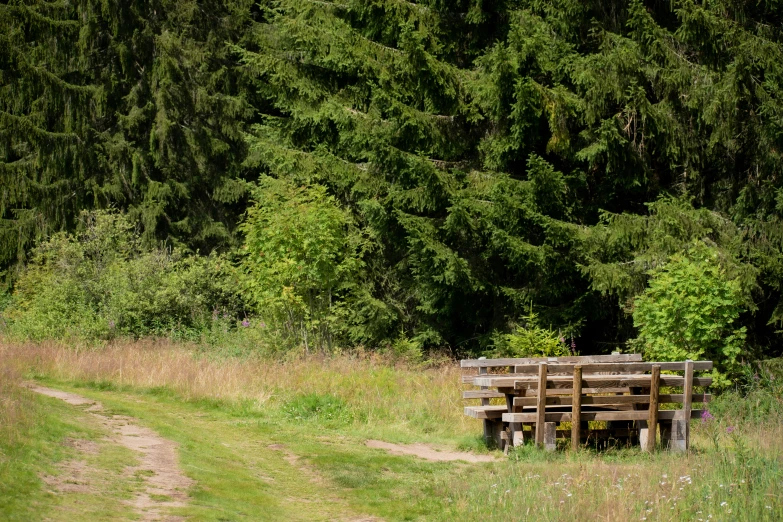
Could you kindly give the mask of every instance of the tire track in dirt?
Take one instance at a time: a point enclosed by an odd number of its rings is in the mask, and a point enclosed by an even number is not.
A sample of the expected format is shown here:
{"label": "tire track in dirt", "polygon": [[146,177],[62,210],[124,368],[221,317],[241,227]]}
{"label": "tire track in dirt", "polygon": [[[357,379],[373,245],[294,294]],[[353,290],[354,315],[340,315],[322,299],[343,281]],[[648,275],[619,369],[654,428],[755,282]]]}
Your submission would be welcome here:
{"label": "tire track in dirt", "polygon": [[[292,452],[283,444],[276,443],[267,446],[267,448],[276,451],[281,452],[286,462],[299,470],[301,474],[311,482],[320,486],[324,486],[326,482],[315,470],[307,466],[302,462],[300,457]],[[384,522],[382,518],[360,515],[362,516],[353,516],[346,518],[333,519],[337,522]],[[322,497],[317,500],[322,502],[326,500],[333,503],[339,503],[343,501],[336,494],[331,497]],[[301,498],[296,501],[302,501]]]}
{"label": "tire track in dirt", "polygon": [[[140,477],[143,482],[143,490],[128,503],[138,512],[144,522],[160,521],[175,522],[184,519],[180,517],[165,515],[164,509],[187,506],[188,499],[186,491],[195,483],[183,473],[178,465],[177,446],[174,442],[161,437],[154,431],[139,425],[131,417],[108,414],[99,402],[71,393],[31,384],[30,389],[38,393],[62,400],[71,405],[78,406],[89,405],[84,411],[94,416],[113,434],[110,441],[123,446],[139,454],[139,465],[126,468],[125,473],[130,477]],[[57,488],[60,481],[52,479],[46,482]],[[65,474],[75,471],[67,464],[63,470]],[[80,485],[90,486],[82,481]]]}

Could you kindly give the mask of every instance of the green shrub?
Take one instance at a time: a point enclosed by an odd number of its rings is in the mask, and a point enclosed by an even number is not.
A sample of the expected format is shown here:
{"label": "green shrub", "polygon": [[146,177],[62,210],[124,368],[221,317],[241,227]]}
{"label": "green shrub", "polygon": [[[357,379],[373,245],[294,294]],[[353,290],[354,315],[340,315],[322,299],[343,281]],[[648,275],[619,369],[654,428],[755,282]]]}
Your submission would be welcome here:
{"label": "green shrub", "polygon": [[357,237],[351,234],[351,217],[320,185],[297,186],[287,181],[266,177],[261,179],[259,188],[254,193],[255,203],[249,208],[241,229],[246,234],[245,253],[241,266],[246,277],[245,290],[257,309],[275,321],[275,326],[285,331],[292,342],[322,348],[329,346],[338,327],[338,319],[344,318],[347,313],[344,299],[355,285],[359,264]]}
{"label": "green shrub", "polygon": [[538,323],[538,317],[531,309],[528,315],[522,318],[520,324],[515,325],[511,333],[497,333],[492,337],[494,346],[486,355],[492,357],[557,357],[570,355],[571,353],[565,340],[559,333],[547,328],[541,327]]}
{"label": "green shrub", "polygon": [[633,312],[634,324],[639,330],[639,336],[635,343],[642,348],[647,358],[652,360],[671,361],[709,359],[717,363],[713,374],[713,387],[727,387],[739,372],[738,356],[742,353],[746,334],[745,327],[737,328],[735,324],[742,310],[743,292],[738,279],[729,277],[716,250],[699,242],[686,252],[671,256],[668,262],[652,271],[648,288],[635,300]]}
{"label": "green shrub", "polygon": [[230,263],[222,256],[188,256],[177,249],[159,248],[145,248],[132,222],[125,215],[109,212],[94,212],[81,214],[80,232],[73,234],[58,233],[37,246],[17,282],[9,305],[3,313],[11,336],[35,340],[54,338],[107,339],[117,336],[138,337],[148,335],[198,335],[211,327],[219,319],[228,320],[235,325],[242,303],[236,292],[236,278]]}

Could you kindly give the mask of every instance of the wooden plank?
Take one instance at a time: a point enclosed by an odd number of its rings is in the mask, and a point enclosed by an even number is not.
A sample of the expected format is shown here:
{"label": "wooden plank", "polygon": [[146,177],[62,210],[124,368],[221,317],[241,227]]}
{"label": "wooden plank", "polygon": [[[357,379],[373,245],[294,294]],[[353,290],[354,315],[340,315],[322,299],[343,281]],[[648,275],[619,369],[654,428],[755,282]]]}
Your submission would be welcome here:
{"label": "wooden plank", "polygon": [[[695,363],[688,359],[685,363],[685,368],[683,392],[684,397],[683,404],[683,410],[685,438],[685,451],[689,448],[690,415],[692,407],[693,373],[695,369]],[[674,429],[679,428],[677,424]]]}
{"label": "wooden plank", "polygon": [[[635,387],[650,388],[650,375],[631,374],[629,375],[583,375],[583,387],[590,388],[622,388]],[[474,384],[482,386],[495,387],[514,387],[518,389],[527,388],[537,388],[537,380],[534,376],[514,374],[478,376],[474,378]],[[572,388],[572,376],[563,376],[549,376],[547,380],[548,388]],[[682,387],[684,383],[684,377],[672,375],[660,375],[661,386]],[[693,377],[693,386],[709,386],[712,382],[711,377]]]}
{"label": "wooden plank", "polygon": [[[484,438],[486,443],[489,444],[495,434],[493,423],[489,420],[493,417],[487,415],[486,410],[482,408],[482,419],[484,419],[483,426]],[[484,397],[480,399],[480,402],[483,407],[489,406],[490,402],[489,398]],[[486,367],[481,367],[479,370],[479,375],[486,375],[488,371]],[[486,390],[488,386],[481,386],[481,390]],[[478,414],[479,410],[475,410]],[[487,359],[483,357],[480,359]]]}
{"label": "wooden plank", "polygon": [[[581,404],[586,405],[608,405],[631,404],[648,404],[650,401],[650,395],[610,395],[608,396],[585,396],[581,398]],[[547,390],[546,405],[572,405],[572,396],[548,396],[551,390]],[[683,403],[684,394],[661,394],[659,397],[659,404],[667,404],[665,403],[679,404]],[[535,406],[537,403],[537,397],[515,397],[513,403],[515,407]],[[711,402],[712,394],[692,394],[692,400],[696,402]]]}
{"label": "wooden plank", "polygon": [[658,400],[659,396],[660,380],[660,373],[661,369],[659,365],[653,365],[651,377],[650,400],[650,405],[648,415],[648,433],[646,451],[651,452],[655,450],[657,425],[659,417],[659,411],[658,413],[659,404]]}
{"label": "wooden plank", "polygon": [[[574,419],[581,419],[582,389],[582,366],[576,365],[573,370],[573,380],[572,413]],[[581,445],[580,430],[580,422],[572,422],[572,451],[578,451]]]}
{"label": "wooden plank", "polygon": [[[608,388],[604,389],[590,388],[583,388],[582,391],[583,395],[592,394],[623,393],[628,393],[629,391],[628,387],[618,388]],[[564,396],[571,396],[573,393],[573,389],[569,388],[556,389],[552,388],[547,388],[547,400],[555,396],[559,397]],[[537,396],[537,391],[534,389],[519,389],[515,391],[518,393],[524,391],[526,396],[531,397]]]}
{"label": "wooden plank", "polygon": [[[621,411],[598,411],[590,412],[582,411],[580,418],[581,421],[606,421],[629,420],[647,420],[650,413],[646,410],[623,410]],[[503,413],[501,418],[505,422],[512,422],[533,423],[537,421],[538,415],[536,411],[529,413]],[[572,422],[572,412],[546,412],[544,422]],[[658,420],[674,420],[683,414],[681,410],[663,410],[658,413]],[[691,418],[698,418],[702,415],[702,410],[692,410],[691,414]]]}
{"label": "wooden plank", "polygon": [[627,362],[641,362],[642,358],[641,354],[619,354],[617,355],[570,356],[562,357],[542,357],[520,358],[474,359],[460,360],[460,366],[464,368],[499,367],[532,364],[537,364],[543,362],[554,364],[573,363]]}
{"label": "wooden plank", "polygon": [[[504,413],[508,411],[505,406],[467,406],[463,408],[465,415],[473,418],[486,420],[491,419],[500,419]],[[491,437],[492,435],[490,431],[487,435]]]}
{"label": "wooden plank", "polygon": [[538,381],[537,412],[536,424],[535,441],[536,445],[539,447],[544,444],[544,437],[546,405],[547,367],[547,363],[543,362],[539,365]]}
{"label": "wooden plank", "polygon": [[462,395],[463,399],[482,399],[501,398],[505,397],[505,394],[492,390],[470,390],[468,391],[464,391]]}
{"label": "wooden plank", "polygon": [[[628,363],[601,363],[579,364],[582,368],[583,374],[602,373],[612,374],[617,373],[650,372],[653,365],[660,365],[663,371],[684,371],[686,362],[632,362]],[[550,363],[550,367],[548,371],[549,375],[563,373],[572,374],[577,364],[571,363],[560,363],[555,365]],[[515,365],[515,373],[520,374],[537,374],[537,364]],[[691,361],[694,371],[708,371],[713,369],[713,361]]]}

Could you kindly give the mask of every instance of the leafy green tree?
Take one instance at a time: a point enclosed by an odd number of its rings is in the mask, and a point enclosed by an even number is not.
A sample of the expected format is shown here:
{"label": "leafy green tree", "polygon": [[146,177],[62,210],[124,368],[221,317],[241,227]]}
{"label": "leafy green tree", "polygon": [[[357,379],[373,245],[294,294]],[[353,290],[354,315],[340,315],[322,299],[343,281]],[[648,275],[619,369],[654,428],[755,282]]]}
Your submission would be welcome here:
{"label": "leafy green tree", "polygon": [[311,345],[320,347],[331,346],[337,320],[345,318],[342,310],[343,300],[355,285],[360,266],[357,239],[350,231],[351,220],[349,215],[337,205],[333,197],[327,195],[324,187],[318,185],[296,186],[284,180],[262,178],[241,228],[246,237],[242,267],[247,275],[246,288],[253,299],[260,314],[269,315],[285,328],[293,340],[303,343],[308,351]]}
{"label": "leafy green tree", "polygon": [[642,348],[648,360],[672,361],[693,360],[714,360],[713,385],[719,388],[728,386],[739,371],[739,359],[743,351],[747,328],[738,326],[738,318],[742,311],[743,293],[740,281],[729,277],[716,250],[698,242],[684,253],[672,255],[666,263],[652,270],[649,286],[634,302],[633,317],[635,326],[640,330],[634,345]]}

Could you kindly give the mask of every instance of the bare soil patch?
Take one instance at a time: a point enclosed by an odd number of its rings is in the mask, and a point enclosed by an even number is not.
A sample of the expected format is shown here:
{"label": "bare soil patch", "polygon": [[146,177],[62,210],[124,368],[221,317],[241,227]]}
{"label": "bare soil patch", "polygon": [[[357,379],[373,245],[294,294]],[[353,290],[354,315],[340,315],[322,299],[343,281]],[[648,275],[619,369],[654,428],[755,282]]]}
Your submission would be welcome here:
{"label": "bare soil patch", "polygon": [[369,440],[365,443],[367,447],[386,450],[393,455],[403,455],[414,456],[431,461],[463,461],[472,463],[487,462],[493,462],[498,459],[490,455],[478,455],[466,452],[442,450],[427,444],[419,443],[402,445],[376,440]]}
{"label": "bare soil patch", "polygon": [[[186,491],[194,482],[185,475],[178,466],[177,445],[173,442],[163,438],[152,430],[135,423],[135,419],[125,416],[108,414],[99,402],[71,393],[35,385],[29,387],[35,392],[62,400],[74,406],[90,406],[83,411],[97,417],[103,426],[114,435],[108,440],[139,453],[139,465],[127,468],[124,472],[130,476],[139,477],[143,482],[143,490],[129,502],[140,515],[142,521],[176,521],[182,518],[167,515],[162,511],[167,508],[185,506],[188,500]],[[86,478],[89,470],[83,461],[75,460],[65,464],[61,476],[44,478],[49,485],[61,492],[71,491],[89,493],[94,491]],[[84,440],[74,446],[81,451],[90,451]]]}

